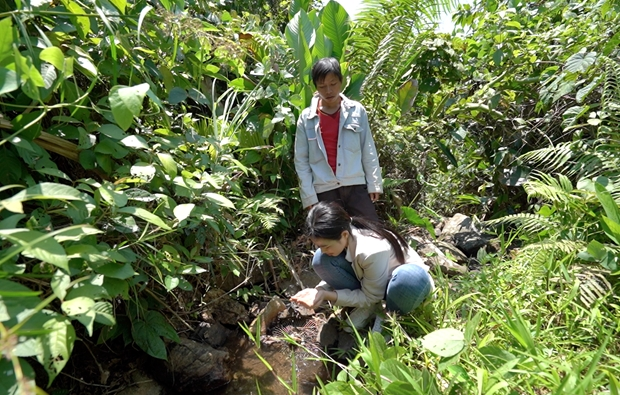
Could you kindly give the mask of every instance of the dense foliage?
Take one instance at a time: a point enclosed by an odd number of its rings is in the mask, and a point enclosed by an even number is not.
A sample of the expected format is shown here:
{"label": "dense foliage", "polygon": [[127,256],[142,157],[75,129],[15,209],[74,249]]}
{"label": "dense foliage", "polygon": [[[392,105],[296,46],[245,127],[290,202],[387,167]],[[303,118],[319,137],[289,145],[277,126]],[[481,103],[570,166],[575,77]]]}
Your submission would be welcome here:
{"label": "dense foliage", "polygon": [[179,337],[165,317],[167,302],[189,291],[221,287],[241,299],[266,292],[255,279],[288,275],[291,246],[303,218],[291,153],[296,118],[314,93],[308,73],[315,59],[333,55],[341,61],[346,82],[345,94],[366,104],[386,177],[386,194],[380,210],[397,223],[403,206],[433,219],[462,209],[479,217],[504,240],[498,253],[479,252],[480,272],[456,281],[438,276],[438,295],[415,314],[392,322],[391,343],[380,336],[359,339],[360,354],[322,389],[322,393],[618,394],[618,258],[620,254],[620,163],[618,158],[620,115],[619,5],[611,0],[574,2],[485,1],[459,7],[456,34],[435,34],[432,19],[450,2],[376,1],[353,22],[339,3],[318,4],[309,0],[254,2],[75,0],[17,1],[0,9],[0,156],[4,170],[0,174],[0,333],[0,388],[10,393],[32,393],[36,385],[31,363],[35,358],[47,372],[47,380],[37,377],[38,386],[50,385],[69,360],[76,337],[95,337],[101,343],[118,338],[158,358],[167,358],[164,338],[174,341]]}

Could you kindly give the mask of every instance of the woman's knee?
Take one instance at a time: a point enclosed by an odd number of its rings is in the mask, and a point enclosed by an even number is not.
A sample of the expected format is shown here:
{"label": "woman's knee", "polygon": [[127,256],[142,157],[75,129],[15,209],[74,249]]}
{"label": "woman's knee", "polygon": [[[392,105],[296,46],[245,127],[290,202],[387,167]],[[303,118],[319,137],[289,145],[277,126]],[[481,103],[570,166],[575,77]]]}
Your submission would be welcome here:
{"label": "woman's knee", "polygon": [[386,302],[388,310],[398,311],[402,313],[408,313],[420,305],[431,292],[432,288],[431,280],[429,275],[424,268],[414,264],[406,264],[398,267],[393,273],[387,289]]}

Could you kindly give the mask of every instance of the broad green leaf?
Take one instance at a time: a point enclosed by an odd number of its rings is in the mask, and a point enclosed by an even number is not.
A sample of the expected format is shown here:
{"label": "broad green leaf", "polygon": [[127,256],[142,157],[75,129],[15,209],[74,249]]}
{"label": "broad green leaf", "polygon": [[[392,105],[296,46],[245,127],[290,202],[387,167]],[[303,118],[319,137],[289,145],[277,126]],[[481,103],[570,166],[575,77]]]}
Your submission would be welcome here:
{"label": "broad green leaf", "polygon": [[[395,382],[408,383],[410,387],[410,394],[416,393],[421,390],[419,383],[423,380],[421,372],[414,368],[407,366],[395,358],[391,358],[382,362],[380,367],[381,377],[385,387],[390,383]],[[411,389],[415,389],[417,391],[411,391]]]}
{"label": "broad green leaf", "polygon": [[174,88],[170,90],[168,97],[168,102],[173,105],[179,104],[180,103],[187,99],[188,95],[188,93],[185,89],[178,87],[174,87]]}
{"label": "broad green leaf", "polygon": [[78,190],[72,187],[66,185],[55,183],[49,183],[45,182],[33,186],[21,191],[7,199],[0,201],[0,207],[3,206],[8,209],[7,205],[32,200],[46,200],[50,199],[67,200],[82,200],[82,193]]}
{"label": "broad green leaf", "polygon": [[89,336],[92,336],[95,321],[97,313],[92,309],[89,309],[89,310],[82,314],[76,315],[71,318],[75,319],[83,325],[87,330]]}
{"label": "broad green leaf", "polygon": [[315,37],[315,33],[314,28],[306,12],[301,9],[287,25],[285,31],[285,36],[290,47],[293,48],[293,54],[297,62],[297,69],[298,75],[302,77],[304,81],[309,82],[309,75],[312,65],[312,56],[309,47],[313,45]]}
{"label": "broad green leaf", "polygon": [[101,126],[100,126],[98,130],[103,134],[112,139],[118,140],[122,140],[123,138],[127,137],[127,134],[116,125],[112,124],[105,124]]}
{"label": "broad green leaf", "polygon": [[134,340],[139,347],[150,355],[156,358],[163,359],[167,359],[167,354],[164,342],[157,333],[155,329],[143,320],[134,320],[132,328],[132,336]]}
{"label": "broad green leaf", "polygon": [[123,14],[125,14],[126,4],[127,6],[127,1],[125,0],[108,0]]}
{"label": "broad green leaf", "polygon": [[604,216],[603,215],[601,223],[603,230],[605,233],[615,244],[620,245],[620,224]]}
{"label": "broad green leaf", "polygon": [[20,82],[18,75],[15,71],[0,67],[0,95],[14,91],[19,88]]}
{"label": "broad green leaf", "polygon": [[53,65],[57,69],[62,72],[64,69],[64,55],[61,49],[54,46],[43,49],[39,55],[40,59],[49,63]]}
{"label": "broad green leaf", "polygon": [[166,230],[172,230],[163,220],[163,219],[154,214],[151,213],[144,209],[137,207],[124,207],[120,209],[119,208],[118,212],[130,214],[162,228]]}
{"label": "broad green leaf", "polygon": [[596,62],[597,56],[597,52],[589,52],[587,53],[583,50],[579,52],[574,54],[567,59],[565,67],[567,71],[574,73],[584,73]]}
{"label": "broad green leaf", "polygon": [[124,138],[120,141],[120,143],[127,147],[137,149],[144,149],[148,150],[149,148],[148,143],[141,136],[135,135],[131,135]]}
{"label": "broad green leaf", "polygon": [[234,204],[228,199],[225,197],[221,195],[214,193],[209,192],[203,195],[208,198],[210,200],[221,206],[233,209],[235,208]]}
{"label": "broad green leaf", "polygon": [[73,24],[76,28],[79,35],[82,39],[85,39],[87,35],[91,31],[90,26],[90,18],[87,16],[85,16],[86,12],[73,0],[60,0],[63,4],[67,9],[67,10],[73,14],[70,18]]}
{"label": "broad green leaf", "polygon": [[156,333],[160,336],[165,337],[176,342],[180,341],[178,335],[174,329],[160,312],[152,310],[149,310],[145,315],[145,320],[148,324],[150,326],[155,329]]}
{"label": "broad green leaf", "polygon": [[63,317],[57,316],[45,323],[44,328],[50,330],[50,333],[41,337],[41,342],[43,351],[43,355],[37,355],[37,358],[44,367],[48,374],[48,385],[51,385],[56,376],[60,373],[69,359],[72,351],[75,339],[75,331],[70,321]]}
{"label": "broad green leaf", "polygon": [[105,181],[102,186],[98,191],[103,199],[109,204],[113,206],[119,207],[123,207],[127,204],[128,198],[124,192],[115,190],[115,186],[112,183]]}
{"label": "broad green leaf", "polygon": [[67,293],[67,290],[71,282],[70,276],[61,270],[57,270],[53,275],[52,279],[50,284],[53,292],[61,301],[64,300]]}
{"label": "broad green leaf", "polygon": [[5,298],[11,297],[16,298],[35,297],[41,294],[41,291],[33,291],[21,284],[11,281],[4,279],[0,279],[0,297]]}
{"label": "broad green leaf", "polygon": [[75,285],[68,293],[66,299],[71,300],[81,297],[86,297],[94,300],[103,299],[110,299],[106,288],[101,285],[97,285],[83,282]]}
{"label": "broad green leaf", "polygon": [[108,295],[113,298],[120,296],[125,300],[129,298],[129,285],[127,281],[109,277],[104,277],[104,283],[103,285],[107,291]]}
{"label": "broad green leaf", "polygon": [[138,162],[130,168],[130,172],[132,176],[137,177],[141,179],[146,182],[150,182],[156,174],[156,169],[154,165],[142,162]]}
{"label": "broad green leaf", "polygon": [[26,217],[24,214],[15,214],[10,216],[9,216],[4,219],[0,222],[0,229],[12,229],[17,228],[17,223]]}
{"label": "broad green leaf", "polygon": [[505,374],[517,364],[519,360],[515,355],[501,348],[493,346],[484,346],[478,350],[482,356],[482,360],[488,370],[492,372],[500,371],[501,377]]}
{"label": "broad green leaf", "polygon": [[198,274],[206,272],[206,269],[196,265],[185,265],[187,266],[183,266],[182,270],[179,272],[182,274]]}
{"label": "broad green leaf", "polygon": [[79,296],[73,299],[64,301],[61,306],[63,312],[69,316],[75,316],[86,313],[94,307],[95,301],[89,297],[83,296]]}
{"label": "broad green leaf", "polygon": [[[97,68],[92,61],[92,60],[85,57],[78,57],[76,61],[78,66],[90,77],[92,78],[97,77],[98,73],[98,69]],[[65,64],[65,68],[69,67],[68,66],[66,62]],[[64,74],[68,74],[66,69]]]}
{"label": "broad green leaf", "polygon": [[320,25],[316,32],[315,44],[312,49],[312,54],[313,58],[318,59],[332,56],[333,46],[331,41],[324,33],[324,26]]}
{"label": "broad green leaf", "polygon": [[195,204],[191,203],[187,203],[189,204],[180,204],[175,207],[173,211],[173,212],[175,216],[178,220],[180,222],[184,220],[189,217],[192,211],[195,207]]}
{"label": "broad green leaf", "polygon": [[349,31],[349,16],[346,11],[338,2],[331,0],[321,9],[321,20],[325,36],[328,37],[333,45],[333,56],[338,59],[342,59],[344,52],[344,45],[345,41],[348,37]]}
{"label": "broad green leaf", "polygon": [[130,127],[133,121],[133,117],[139,115],[142,108],[142,103],[150,86],[146,83],[130,87],[121,85],[117,85],[112,88],[108,97],[114,118],[117,124],[125,131]]}
{"label": "broad green leaf", "polygon": [[311,0],[292,0],[290,5],[289,12],[289,19],[291,19],[301,10],[307,12],[311,3]]}
{"label": "broad green leaf", "polygon": [[582,103],[587,96],[598,86],[600,85],[603,80],[603,75],[602,75],[597,78],[596,78],[591,82],[587,85],[579,89],[575,96],[575,99],[577,103]]}
{"label": "broad green leaf", "polygon": [[159,152],[157,156],[159,160],[162,165],[165,172],[170,178],[176,177],[177,173],[177,164],[171,154]]}
{"label": "broad green leaf", "polygon": [[34,371],[30,365],[26,360],[19,358],[18,362],[21,368],[22,375],[23,379],[20,383],[15,376],[15,367],[10,358],[0,358],[0,393],[8,395],[21,395],[29,393],[35,393],[33,388],[36,388],[35,377]]}
{"label": "broad green leaf", "polygon": [[607,217],[611,220],[619,224],[620,224],[620,209],[608,190],[598,182],[595,184],[596,194],[604,209]]}
{"label": "broad green leaf", "polygon": [[412,79],[406,82],[398,88],[397,93],[397,97],[398,105],[401,111],[401,114],[405,114],[410,110],[413,105],[418,92],[418,85],[417,80]]}
{"label": "broad green leaf", "polygon": [[44,98],[49,92],[57,78],[57,74],[53,66],[46,63],[41,65],[41,75],[43,79],[45,91],[42,91]]}
{"label": "broad green leaf", "polygon": [[22,255],[27,257],[34,258],[50,263],[68,272],[69,270],[67,256],[63,247],[49,234],[45,234],[37,231],[33,231],[25,229],[16,229],[12,230],[0,230],[0,237],[7,239],[22,248]]}
{"label": "broad green leaf", "polygon": [[105,325],[112,326],[116,324],[116,320],[114,314],[114,309],[111,303],[105,301],[101,301],[95,303],[93,310],[96,314],[95,321],[101,324]]}
{"label": "broad green leaf", "polygon": [[91,265],[96,272],[115,279],[124,280],[132,277],[137,274],[130,263],[121,264],[114,262],[110,262],[102,265]]}
{"label": "broad green leaf", "polygon": [[3,34],[0,34],[0,62],[7,57],[13,55],[13,50],[12,46],[15,39],[15,34],[14,29],[12,23],[12,17],[8,16],[0,20],[0,30]]}
{"label": "broad green leaf", "polygon": [[167,292],[172,290],[178,286],[180,281],[179,277],[175,276],[171,276],[167,275],[164,280],[164,284],[166,288]]}
{"label": "broad green leaf", "polygon": [[422,346],[427,350],[437,355],[444,357],[450,357],[460,352],[465,346],[464,336],[461,331],[451,328],[444,328],[432,332],[425,336],[421,340]]}

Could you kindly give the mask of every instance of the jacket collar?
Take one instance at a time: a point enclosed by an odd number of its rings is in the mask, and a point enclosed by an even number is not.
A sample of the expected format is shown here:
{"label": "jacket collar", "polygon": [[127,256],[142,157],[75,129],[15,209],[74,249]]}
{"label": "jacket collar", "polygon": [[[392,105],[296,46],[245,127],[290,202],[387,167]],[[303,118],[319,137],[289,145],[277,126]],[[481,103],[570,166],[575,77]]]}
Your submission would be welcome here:
{"label": "jacket collar", "polygon": [[355,256],[356,250],[357,241],[356,237],[359,233],[359,231],[356,227],[352,226],[351,227],[351,231],[346,252],[345,259],[350,262],[353,262]]}
{"label": "jacket collar", "polygon": [[[319,99],[318,92],[315,92],[312,98],[310,108],[310,113],[308,119],[318,116],[318,111],[317,113]],[[341,106],[342,110],[347,111],[351,107],[353,107],[353,102],[346,97],[343,93],[340,93],[341,101]]]}

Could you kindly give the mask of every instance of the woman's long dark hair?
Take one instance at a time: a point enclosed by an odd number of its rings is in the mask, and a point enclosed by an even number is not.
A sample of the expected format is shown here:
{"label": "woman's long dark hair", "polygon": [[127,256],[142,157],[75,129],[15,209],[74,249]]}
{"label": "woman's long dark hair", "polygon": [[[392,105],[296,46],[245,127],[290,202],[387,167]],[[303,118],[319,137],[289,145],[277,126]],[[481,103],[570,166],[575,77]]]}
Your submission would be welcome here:
{"label": "woman's long dark hair", "polygon": [[306,219],[306,235],[311,238],[320,238],[332,240],[340,240],[342,232],[346,230],[351,234],[351,224],[359,229],[369,230],[376,237],[385,239],[391,244],[398,262],[402,264],[405,263],[405,252],[410,247],[405,240],[399,233],[382,223],[368,220],[362,217],[355,216],[351,217],[340,205],[334,202],[318,202],[310,211]]}

